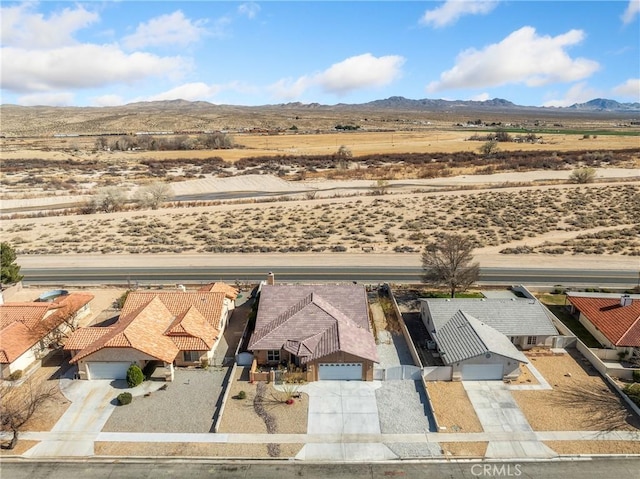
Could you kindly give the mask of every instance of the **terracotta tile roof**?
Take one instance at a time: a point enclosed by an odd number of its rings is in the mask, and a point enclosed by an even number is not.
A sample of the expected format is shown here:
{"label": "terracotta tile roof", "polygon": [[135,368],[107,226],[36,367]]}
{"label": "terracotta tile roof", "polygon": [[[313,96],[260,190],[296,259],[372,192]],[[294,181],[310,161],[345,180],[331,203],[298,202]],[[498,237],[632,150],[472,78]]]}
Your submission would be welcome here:
{"label": "terracotta tile roof", "polygon": [[94,296],[86,293],[73,293],[61,297],[53,302],[27,302],[7,303],[0,306],[0,363],[11,363],[59,326],[72,314],[76,312],[92,300]]}
{"label": "terracotta tile roof", "polygon": [[80,350],[85,348],[100,338],[113,331],[113,326],[107,327],[89,327],[81,328],[74,332],[67,340],[64,346],[64,350]]}
{"label": "terracotta tile roof", "polygon": [[338,351],[342,351],[362,358],[378,361],[377,349],[370,328],[366,292],[363,286],[347,284],[349,285],[267,285],[262,288],[255,330],[250,341],[249,350],[257,350],[284,349],[300,357],[302,363],[321,358]]}
{"label": "terracotta tile roof", "polygon": [[103,334],[95,337],[93,341],[87,343],[94,333],[78,333],[78,339],[74,334],[70,340],[71,344],[85,345],[82,349],[70,362],[76,362],[104,348],[132,348],[165,362],[172,362],[183,346],[197,346],[196,350],[211,349],[219,336],[218,328],[223,310],[224,292],[132,292],[128,296],[122,309],[119,320]]}
{"label": "terracotta tile roof", "polygon": [[615,346],[626,347],[640,347],[640,299],[632,299],[631,305],[621,306],[619,297],[615,298],[566,296],[568,300]]}
{"label": "terracotta tile roof", "polygon": [[205,285],[198,290],[201,292],[221,292],[225,293],[226,297],[230,299],[235,301],[237,297],[238,293],[238,289],[227,284],[223,282],[217,282]]}
{"label": "terracotta tile roof", "polygon": [[178,348],[179,350],[184,351],[209,351],[212,347],[199,338],[188,336],[170,336],[170,338]]}

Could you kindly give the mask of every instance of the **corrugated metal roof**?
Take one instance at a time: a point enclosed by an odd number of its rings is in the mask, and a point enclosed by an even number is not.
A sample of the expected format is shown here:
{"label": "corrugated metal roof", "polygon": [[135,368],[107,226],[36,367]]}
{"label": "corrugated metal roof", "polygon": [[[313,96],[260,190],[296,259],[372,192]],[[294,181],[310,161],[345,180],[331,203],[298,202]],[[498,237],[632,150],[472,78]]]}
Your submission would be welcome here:
{"label": "corrugated metal roof", "polygon": [[537,300],[525,299],[436,299],[422,299],[421,301],[426,303],[437,331],[460,310],[476,318],[506,336],[552,336],[558,334],[544,307]]}
{"label": "corrugated metal roof", "polygon": [[490,353],[513,359],[524,363],[528,362],[526,358],[509,340],[505,335],[463,311],[458,311],[441,327],[436,332],[435,339],[441,352],[443,361],[447,364],[451,364]]}

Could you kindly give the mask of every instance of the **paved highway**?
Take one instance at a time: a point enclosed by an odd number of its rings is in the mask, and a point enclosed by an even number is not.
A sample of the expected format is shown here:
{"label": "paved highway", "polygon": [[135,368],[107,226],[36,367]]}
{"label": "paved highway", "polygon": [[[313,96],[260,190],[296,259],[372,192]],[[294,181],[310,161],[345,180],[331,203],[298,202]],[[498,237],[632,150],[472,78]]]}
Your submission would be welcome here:
{"label": "paved highway", "polygon": [[395,478],[409,479],[442,478],[461,479],[511,477],[557,479],[578,479],[602,477],[637,477],[639,460],[635,458],[585,458],[561,461],[509,462],[399,462],[364,464],[360,463],[335,464],[323,463],[232,461],[204,460],[195,458],[168,460],[151,460],[121,458],[116,462],[95,460],[77,461],[54,461],[2,460],[2,477],[17,479],[129,479],[149,479],[182,477],[231,479],[240,478],[281,479],[295,477],[312,479]]}
{"label": "paved highway", "polygon": [[[21,271],[24,275],[24,284],[125,284],[129,283],[148,284],[194,283],[220,280],[230,282],[238,281],[247,282],[255,282],[265,279],[268,271],[273,271],[278,280],[285,282],[335,282],[354,281],[371,284],[387,282],[398,283],[420,283],[421,268],[411,267],[377,266],[302,266],[218,267],[213,266],[199,267],[193,266],[147,267],[115,266],[113,267],[50,267],[46,268],[30,267],[23,267]],[[485,285],[498,284],[556,285],[573,286],[632,288],[638,284],[638,272],[613,270],[545,269],[523,268],[481,268],[480,283]]]}

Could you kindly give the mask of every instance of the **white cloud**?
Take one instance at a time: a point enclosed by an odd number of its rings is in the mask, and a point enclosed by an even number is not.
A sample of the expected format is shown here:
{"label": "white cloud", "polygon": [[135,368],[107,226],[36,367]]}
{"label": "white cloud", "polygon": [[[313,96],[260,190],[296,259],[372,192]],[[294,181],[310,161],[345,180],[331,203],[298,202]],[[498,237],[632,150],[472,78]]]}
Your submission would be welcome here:
{"label": "white cloud", "polygon": [[616,94],[622,96],[630,98],[635,102],[640,102],[640,78],[635,78],[631,79],[628,79],[625,83],[615,86],[612,91]]}
{"label": "white cloud", "polygon": [[481,93],[470,98],[470,100],[475,101],[486,101],[490,99],[490,95],[488,93],[484,92],[485,93]]}
{"label": "white cloud", "polygon": [[627,8],[621,17],[624,24],[628,24],[634,21],[634,20],[640,13],[640,0],[629,0]]}
{"label": "white cloud", "polygon": [[257,3],[251,2],[249,3],[245,3],[241,4],[238,8],[238,13],[245,16],[250,19],[254,19],[260,11],[260,7]]}
{"label": "white cloud", "polygon": [[123,43],[127,48],[132,49],[168,45],[184,46],[198,41],[206,32],[204,25],[207,20],[199,20],[193,21],[185,17],[183,13],[179,10],[172,13],[153,18],[147,22],[139,24],[135,32],[123,38]]}
{"label": "white cloud", "polygon": [[401,76],[401,68],[406,60],[400,56],[388,56],[376,57],[369,53],[350,57],[338,63],[334,64],[324,71],[311,75],[307,75],[294,79],[281,79],[268,88],[275,97],[283,99],[292,99],[300,97],[308,88],[318,86],[326,92],[338,95],[343,95],[355,90],[372,87],[386,86]]}
{"label": "white cloud", "polygon": [[201,82],[194,82],[181,85],[164,92],[146,98],[147,101],[156,101],[181,99],[191,101],[203,100],[214,97],[224,88],[220,85],[211,85]]}
{"label": "white cloud", "polygon": [[1,26],[0,31],[0,42],[4,47],[11,46],[19,46],[23,48],[52,48],[69,45],[76,43],[73,37],[74,33],[98,21],[99,17],[96,13],[88,11],[84,7],[66,8],[60,12],[53,13],[46,19],[42,13],[32,12],[34,4],[25,3],[10,7],[0,7]]}
{"label": "white cloud", "polygon": [[430,92],[461,88],[483,88],[516,83],[523,83],[528,86],[535,87],[557,82],[572,82],[586,78],[599,69],[599,63],[585,58],[572,59],[566,52],[567,48],[581,42],[585,35],[581,30],[571,30],[555,37],[537,35],[533,27],[526,26],[512,33],[499,43],[489,45],[482,50],[468,49],[458,55],[456,65],[451,69],[442,73],[439,81],[430,82],[426,90]]}
{"label": "white cloud", "polygon": [[69,106],[73,104],[74,96],[72,93],[66,92],[48,92],[44,93],[35,93],[21,96],[17,98],[17,104],[25,106],[35,106],[39,105],[54,106]]}
{"label": "white cloud", "polygon": [[91,98],[91,104],[94,106],[104,107],[105,106],[117,106],[125,104],[125,100],[121,96],[113,94],[108,94],[100,96]]}
{"label": "white cloud", "polygon": [[434,9],[426,11],[420,20],[420,24],[429,25],[439,28],[453,24],[461,17],[467,15],[483,15],[492,11],[498,5],[498,1],[490,0],[447,0],[444,4]]}
{"label": "white cloud", "polygon": [[151,76],[167,76],[178,78],[184,70],[190,68],[190,63],[181,57],[162,57],[144,52],[125,53],[113,45],[103,45],[83,44],[46,50],[27,50],[13,47],[3,48],[0,63],[2,74],[0,78],[1,88],[16,92],[41,92],[59,89],[100,87],[119,82],[131,83]]}
{"label": "white cloud", "polygon": [[566,107],[578,103],[584,103],[598,97],[602,97],[601,93],[594,89],[589,87],[585,82],[580,82],[570,87],[562,99],[555,99],[544,102],[542,106],[551,107]]}

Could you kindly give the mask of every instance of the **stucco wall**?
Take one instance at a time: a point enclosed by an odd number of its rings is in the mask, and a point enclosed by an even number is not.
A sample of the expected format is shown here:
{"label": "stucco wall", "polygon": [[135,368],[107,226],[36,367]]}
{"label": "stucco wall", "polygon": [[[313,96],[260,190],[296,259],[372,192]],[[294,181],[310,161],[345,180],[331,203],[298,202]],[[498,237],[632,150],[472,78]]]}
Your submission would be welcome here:
{"label": "stucco wall", "polygon": [[16,371],[20,370],[24,371],[36,361],[35,351],[40,350],[39,343],[32,348],[28,350],[11,363],[6,365],[3,365],[2,370],[2,377],[7,378],[11,374]]}
{"label": "stucco wall", "polygon": [[147,362],[156,359],[139,351],[132,348],[105,348],[84,358],[77,363],[80,379],[89,379],[87,372],[86,363],[91,362],[109,361],[112,362],[123,362],[128,361],[132,363],[136,363],[140,368],[144,368]]}
{"label": "stucco wall", "polygon": [[592,324],[584,314],[580,311],[579,317],[579,321],[593,336],[598,342],[606,348],[616,348],[597,327]]}

